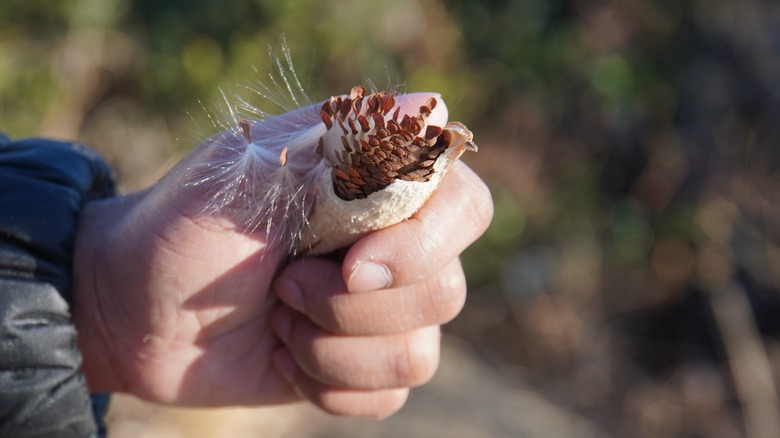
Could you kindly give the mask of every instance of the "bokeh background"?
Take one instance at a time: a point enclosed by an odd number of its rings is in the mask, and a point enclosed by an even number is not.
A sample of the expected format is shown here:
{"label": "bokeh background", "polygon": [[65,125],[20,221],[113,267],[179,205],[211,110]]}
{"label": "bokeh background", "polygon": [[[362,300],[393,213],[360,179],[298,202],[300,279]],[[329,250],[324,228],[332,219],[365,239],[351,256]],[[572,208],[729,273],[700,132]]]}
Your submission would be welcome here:
{"label": "bokeh background", "polygon": [[271,72],[268,51],[284,34],[304,86],[314,102],[368,81],[382,88],[402,85],[408,91],[441,91],[453,118],[469,125],[481,150],[464,158],[491,186],[497,211],[486,235],[463,255],[470,286],[467,308],[446,328],[443,367],[432,383],[415,391],[404,411],[382,423],[329,417],[305,406],[258,409],[185,410],[152,406],[127,397],[117,397],[110,413],[111,437],[307,436],[316,437],[426,436],[631,437],[780,437],[777,380],[780,376],[780,166],[780,4],[770,0],[402,0],[387,1],[153,0],[3,0],[0,4],[0,129],[14,137],[41,135],[80,140],[97,148],[115,167],[124,192],[150,185],[167,165],[215,130],[206,116],[221,98],[218,90],[252,99],[251,85]]}

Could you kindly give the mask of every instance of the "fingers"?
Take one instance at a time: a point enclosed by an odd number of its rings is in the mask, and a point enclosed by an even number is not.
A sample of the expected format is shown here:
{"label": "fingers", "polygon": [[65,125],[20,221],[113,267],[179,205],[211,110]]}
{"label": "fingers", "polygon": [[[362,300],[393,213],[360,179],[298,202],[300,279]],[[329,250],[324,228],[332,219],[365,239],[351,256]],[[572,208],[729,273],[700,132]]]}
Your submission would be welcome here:
{"label": "fingers", "polygon": [[287,267],[275,285],[276,294],[287,304],[275,309],[271,319],[274,332],[284,345],[274,356],[274,365],[302,397],[330,413],[382,419],[397,411],[405,402],[409,388],[421,385],[432,377],[439,364],[440,333],[438,325],[453,318],[462,308],[466,293],[465,282],[459,260],[455,259],[440,272],[415,285],[358,294],[348,292],[342,278],[340,264],[324,259],[298,260]]}
{"label": "fingers", "polygon": [[433,375],[438,365],[440,333],[438,326],[428,327],[400,334],[356,337],[346,336],[336,336],[317,327],[304,316],[281,306],[273,315],[272,324],[277,335],[293,355],[297,364],[310,376],[320,382],[335,387],[346,387],[356,389],[370,389],[408,387],[418,386],[428,381]]}
{"label": "fingers", "polygon": [[285,305],[275,310],[272,319],[274,331],[283,344],[273,357],[276,368],[302,396],[328,412],[382,418],[401,408],[408,394],[408,388],[423,384],[433,376],[439,361],[439,326],[455,317],[461,311],[466,295],[466,285],[458,255],[484,232],[492,216],[492,203],[488,188],[466,165],[456,164],[424,207],[409,220],[370,234],[354,244],[345,257],[343,265],[330,260],[314,258],[294,261],[281,272],[273,287],[275,293]]}
{"label": "fingers", "polygon": [[425,205],[410,219],[393,226],[370,234],[354,244],[346,256],[343,266],[343,276],[350,292],[362,292],[417,283],[422,278],[439,271],[448,263],[455,258],[484,232],[489,224],[493,213],[493,204],[488,188],[476,174],[463,163],[456,162]]}
{"label": "fingers", "polygon": [[374,418],[383,418],[395,412],[404,404],[409,388],[421,385],[431,378],[438,366],[440,338],[438,326],[425,328],[399,335],[356,337],[335,336],[318,328],[302,315],[282,305],[271,318],[274,330],[285,345],[274,354],[273,361],[279,373],[287,379],[301,396],[328,412],[345,415],[355,415]]}
{"label": "fingers", "polygon": [[424,277],[416,284],[390,289],[355,294],[348,291],[342,278],[340,264],[322,259],[308,259],[296,261],[285,269],[275,284],[275,292],[285,304],[303,314],[322,329],[344,335],[367,335],[400,333],[423,327],[443,324],[450,321],[462,310],[466,297],[466,283],[459,259],[455,258],[440,271]]}
{"label": "fingers", "polygon": [[294,359],[286,349],[280,349],[273,355],[273,362],[279,372],[290,382],[301,397],[308,400],[323,410],[332,414],[356,416],[378,419],[385,418],[398,411],[404,404],[410,391],[406,388],[371,390],[359,390],[330,387],[319,382],[299,370]]}
{"label": "fingers", "polygon": [[465,282],[458,258],[461,251],[485,231],[492,216],[492,202],[485,184],[465,165],[456,165],[430,200],[412,219],[369,235],[357,242],[348,253],[342,266],[322,259],[307,259],[296,261],[286,268],[275,285],[276,294],[292,308],[307,315],[321,327],[337,333],[357,335],[398,332],[420,327],[448,322],[461,310],[465,297]]}

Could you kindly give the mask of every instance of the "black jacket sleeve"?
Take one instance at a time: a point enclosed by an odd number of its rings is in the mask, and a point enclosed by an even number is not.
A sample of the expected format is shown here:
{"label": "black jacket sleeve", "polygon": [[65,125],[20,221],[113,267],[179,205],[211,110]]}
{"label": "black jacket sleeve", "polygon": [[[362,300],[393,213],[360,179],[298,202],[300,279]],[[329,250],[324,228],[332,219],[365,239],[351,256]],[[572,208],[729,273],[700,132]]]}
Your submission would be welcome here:
{"label": "black jacket sleeve", "polygon": [[81,356],[76,344],[76,332],[70,317],[73,248],[80,212],[85,202],[93,198],[110,196],[115,189],[109,167],[95,152],[81,145],[50,140],[30,139],[12,142],[0,132],[0,437],[82,437],[95,436],[97,429],[85,380],[80,370]]}

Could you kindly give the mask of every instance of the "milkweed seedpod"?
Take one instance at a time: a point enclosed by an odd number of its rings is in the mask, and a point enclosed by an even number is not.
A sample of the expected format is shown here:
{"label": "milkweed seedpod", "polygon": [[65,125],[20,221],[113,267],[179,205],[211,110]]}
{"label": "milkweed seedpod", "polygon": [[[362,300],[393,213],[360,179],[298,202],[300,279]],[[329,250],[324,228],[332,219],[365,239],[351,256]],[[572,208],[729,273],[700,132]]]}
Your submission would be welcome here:
{"label": "milkweed seedpod", "polygon": [[279,246],[292,255],[326,253],[352,243],[367,232],[387,227],[409,218],[425,203],[449,168],[466,150],[476,150],[471,133],[464,125],[456,122],[447,123],[447,108],[439,95],[434,93],[398,94],[392,91],[367,92],[363,86],[354,86],[349,95],[335,96],[320,104],[307,104],[294,73],[290,68],[291,79],[283,77],[283,89],[290,90],[298,83],[298,92],[290,92],[295,107],[285,114],[270,116],[244,104],[237,109],[228,104],[227,113],[231,121],[220,132],[204,142],[202,155],[187,170],[187,185],[196,188],[204,200],[203,214],[227,217],[246,233],[264,232],[269,246]]}
{"label": "milkweed seedpod", "polygon": [[393,92],[376,92],[366,95],[365,87],[355,86],[347,97],[333,97],[321,106],[320,117],[327,130],[318,142],[317,152],[330,171],[321,173],[317,185],[318,191],[308,227],[304,229],[299,248],[303,253],[322,254],[350,244],[366,233],[393,225],[411,217],[427,200],[449,168],[466,150],[476,151],[471,132],[463,125],[457,122],[446,123],[447,110],[438,94],[420,93],[398,96]]}

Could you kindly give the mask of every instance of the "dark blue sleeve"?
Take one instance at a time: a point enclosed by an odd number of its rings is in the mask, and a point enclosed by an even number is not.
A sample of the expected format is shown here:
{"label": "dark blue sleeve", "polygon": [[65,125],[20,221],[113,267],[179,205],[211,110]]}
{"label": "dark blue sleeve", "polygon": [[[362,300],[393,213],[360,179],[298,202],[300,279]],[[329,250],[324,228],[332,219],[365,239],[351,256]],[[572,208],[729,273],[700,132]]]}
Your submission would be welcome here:
{"label": "dark blue sleeve", "polygon": [[92,409],[92,404],[81,369],[81,356],[76,344],[76,332],[70,317],[73,249],[80,213],[85,202],[91,199],[110,196],[115,192],[111,170],[94,151],[78,144],[41,139],[11,140],[0,133],[0,437],[83,437],[96,436],[97,428]]}

